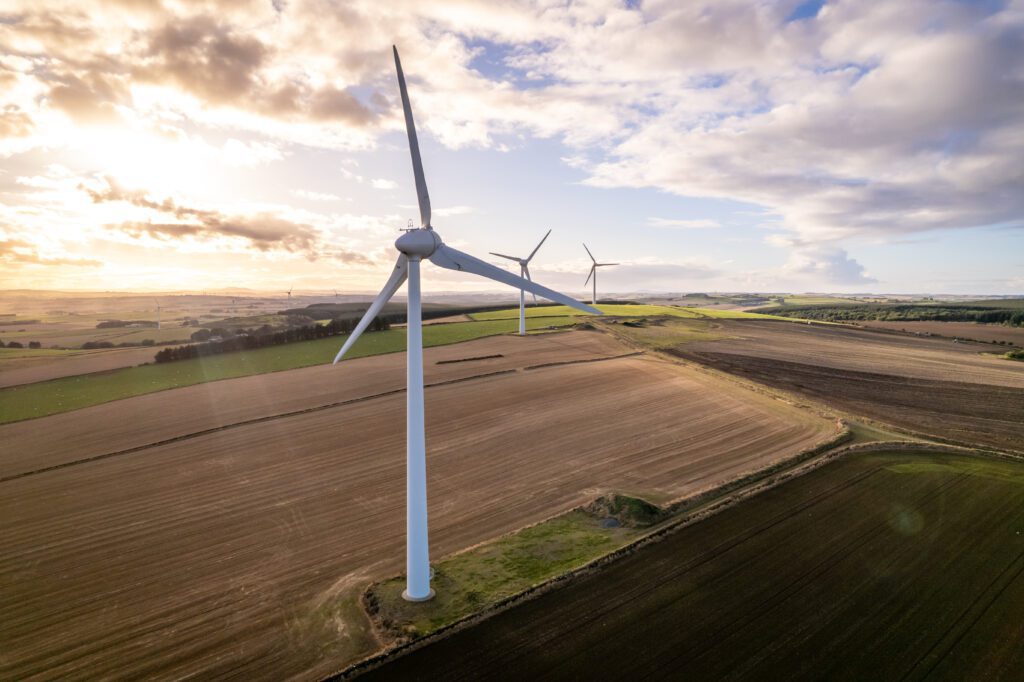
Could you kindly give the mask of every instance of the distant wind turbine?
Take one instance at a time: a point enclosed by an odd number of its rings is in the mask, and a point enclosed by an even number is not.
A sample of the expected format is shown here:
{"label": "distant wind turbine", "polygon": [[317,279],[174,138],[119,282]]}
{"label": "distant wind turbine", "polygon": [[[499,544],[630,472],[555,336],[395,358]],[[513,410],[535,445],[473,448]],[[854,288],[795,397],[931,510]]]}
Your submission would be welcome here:
{"label": "distant wind turbine", "polygon": [[285,292],[287,295],[289,304],[290,304],[293,288],[292,286],[287,292]]}
{"label": "distant wind turbine", "polygon": [[[542,239],[528,257],[524,259],[493,252],[489,252],[493,255],[497,256],[517,262],[520,266],[520,275],[530,281],[532,280],[527,266],[552,231],[549,229]],[[520,300],[519,335],[526,335],[525,316],[525,290],[520,289]],[[536,303],[536,296],[534,293],[534,300]]]}
{"label": "distant wind turbine", "polygon": [[158,323],[157,330],[161,329],[161,307],[158,300],[154,298],[155,304],[156,302],[157,322]]}
{"label": "distant wind turbine", "polygon": [[339,361],[404,282],[408,279],[407,306],[407,459],[406,465],[407,521],[406,586],[403,597],[410,601],[425,601],[431,597],[427,513],[422,333],[420,271],[421,260],[428,259],[436,266],[482,276],[594,314],[600,312],[565,295],[522,278],[444,244],[431,225],[431,207],[406,84],[398,53],[395,46],[393,51],[411,155],[421,223],[419,228],[408,229],[394,242],[399,255],[390,277],[335,357],[334,363]]}
{"label": "distant wind turbine", "polygon": [[597,275],[596,274],[598,266],[599,267],[619,265],[619,263],[598,263],[589,250],[589,249],[584,242],[584,247],[591,259],[593,263],[584,286],[593,278],[592,300],[592,304],[596,305],[597,301],[596,284]]}

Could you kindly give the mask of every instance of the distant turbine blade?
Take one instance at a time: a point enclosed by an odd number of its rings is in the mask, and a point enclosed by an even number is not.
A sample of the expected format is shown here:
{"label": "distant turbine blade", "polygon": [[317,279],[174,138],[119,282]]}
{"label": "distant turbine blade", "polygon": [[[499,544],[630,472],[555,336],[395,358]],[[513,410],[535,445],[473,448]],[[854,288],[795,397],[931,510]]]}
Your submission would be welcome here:
{"label": "distant turbine blade", "polygon": [[596,260],[591,253],[585,243],[583,243],[585,249],[590,257],[595,264]]}
{"label": "distant turbine blade", "polygon": [[339,363],[339,361],[386,304],[405,281],[408,274],[408,264],[406,255],[401,254],[390,277],[378,296],[372,303],[358,324],[352,332],[334,359],[333,364]]}
{"label": "distant turbine blade", "polygon": [[426,184],[413,116],[404,76],[396,46],[393,46],[393,50],[404,113],[417,193],[420,212],[421,226],[430,229],[431,211],[430,201]]}
{"label": "distant turbine blade", "polygon": [[586,280],[584,286],[586,286],[589,282],[591,278],[594,274],[597,266],[596,262],[592,267],[589,272]]}
{"label": "distant turbine blade", "polygon": [[489,264],[468,254],[461,252],[446,245],[441,245],[429,258],[432,263],[444,268],[476,274],[535,294],[555,302],[561,303],[591,314],[601,315],[601,312],[570,297]]}
{"label": "distant turbine blade", "polygon": [[549,229],[548,231],[526,260],[527,263],[530,262],[539,249],[550,234],[552,229]]}
{"label": "distant turbine blade", "polygon": [[[526,278],[532,282],[532,278],[529,271],[528,266],[524,263],[523,270]],[[536,305],[537,298],[535,293],[531,292],[533,300]]]}
{"label": "distant turbine blade", "polygon": [[619,263],[599,263],[595,264],[599,267],[602,266],[612,266],[619,265]]}
{"label": "distant turbine blade", "polygon": [[488,252],[492,255],[511,260],[518,262],[521,260],[519,258],[494,252]]}

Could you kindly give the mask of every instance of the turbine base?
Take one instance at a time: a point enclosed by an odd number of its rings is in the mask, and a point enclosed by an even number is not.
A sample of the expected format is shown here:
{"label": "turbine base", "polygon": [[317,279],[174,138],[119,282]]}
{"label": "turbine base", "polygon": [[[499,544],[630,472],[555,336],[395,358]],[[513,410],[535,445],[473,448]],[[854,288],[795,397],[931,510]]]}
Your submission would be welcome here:
{"label": "turbine base", "polygon": [[430,589],[428,594],[423,597],[413,597],[409,595],[407,590],[403,590],[401,597],[405,600],[411,602],[424,602],[433,599],[436,593],[433,589]]}

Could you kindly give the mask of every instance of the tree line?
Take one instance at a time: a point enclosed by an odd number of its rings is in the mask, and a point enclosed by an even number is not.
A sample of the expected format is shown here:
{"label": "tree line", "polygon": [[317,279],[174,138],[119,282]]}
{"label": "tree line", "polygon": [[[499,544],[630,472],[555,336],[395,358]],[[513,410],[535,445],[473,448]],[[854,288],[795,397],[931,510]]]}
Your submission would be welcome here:
{"label": "tree line", "polygon": [[876,305],[866,306],[791,306],[776,308],[762,308],[756,312],[782,316],[829,321],[851,321],[868,320],[891,321],[959,321],[1006,325],[1016,327],[1024,326],[1024,309],[974,308],[965,306]]}
{"label": "tree line", "polygon": [[[268,327],[234,332],[221,329],[210,330],[202,329],[192,335],[193,339],[201,342],[189,345],[164,348],[155,354],[156,363],[163,363],[292,343],[313,340],[351,333],[358,323],[359,319],[335,319],[323,325],[314,324],[273,331]],[[383,331],[390,328],[390,320],[386,317],[382,316],[374,318],[367,329],[371,331]]]}

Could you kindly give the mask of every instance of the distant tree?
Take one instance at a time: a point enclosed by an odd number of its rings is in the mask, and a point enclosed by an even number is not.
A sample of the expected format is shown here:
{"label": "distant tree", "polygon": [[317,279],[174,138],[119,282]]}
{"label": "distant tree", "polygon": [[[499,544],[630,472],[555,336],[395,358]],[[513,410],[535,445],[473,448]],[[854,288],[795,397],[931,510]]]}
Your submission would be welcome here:
{"label": "distant tree", "polygon": [[155,344],[155,340],[153,339],[145,339],[141,341],[141,345],[144,346],[154,346]]}
{"label": "distant tree", "polygon": [[190,339],[195,342],[203,342],[208,341],[213,334],[210,329],[203,328],[191,334]]}
{"label": "distant tree", "polygon": [[27,346],[31,349],[40,349],[41,347],[41,343],[37,341],[31,341]]}
{"label": "distant tree", "polygon": [[23,348],[24,346],[20,342],[14,341],[12,341],[7,344],[7,348]]}

